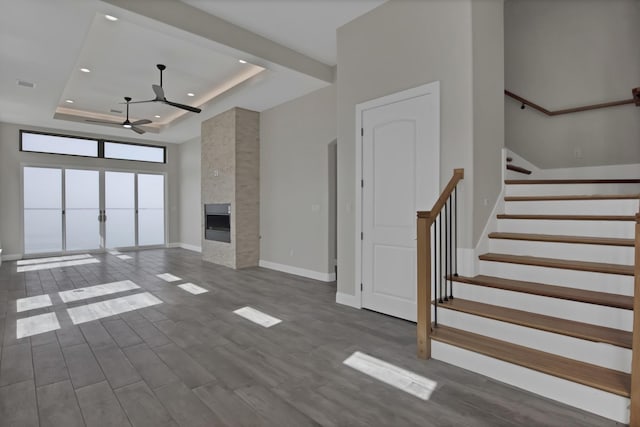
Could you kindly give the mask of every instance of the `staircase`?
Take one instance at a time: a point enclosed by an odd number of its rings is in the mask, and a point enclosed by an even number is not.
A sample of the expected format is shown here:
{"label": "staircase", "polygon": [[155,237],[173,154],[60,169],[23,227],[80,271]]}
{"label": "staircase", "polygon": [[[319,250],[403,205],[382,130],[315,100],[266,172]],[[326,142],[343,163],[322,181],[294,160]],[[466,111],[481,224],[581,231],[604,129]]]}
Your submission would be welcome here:
{"label": "staircase", "polygon": [[505,180],[505,213],[498,215],[497,229],[489,234],[489,252],[479,256],[479,274],[472,277],[457,275],[450,269],[440,269],[446,276],[444,294],[434,283],[431,299],[434,313],[429,331],[431,357],[462,367],[623,423],[628,423],[631,388],[635,235],[636,214],[639,210],[640,179],[593,180]]}

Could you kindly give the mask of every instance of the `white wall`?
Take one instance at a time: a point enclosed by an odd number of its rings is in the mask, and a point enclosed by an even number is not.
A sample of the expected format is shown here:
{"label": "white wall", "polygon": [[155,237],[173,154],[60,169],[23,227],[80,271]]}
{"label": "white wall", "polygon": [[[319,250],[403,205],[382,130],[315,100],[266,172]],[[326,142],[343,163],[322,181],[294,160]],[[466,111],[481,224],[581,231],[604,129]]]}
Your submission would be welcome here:
{"label": "white wall", "polygon": [[179,242],[185,247],[194,250],[201,250],[201,241],[203,230],[202,222],[203,206],[201,200],[201,139],[198,137],[179,145]]}
{"label": "white wall", "polygon": [[[128,141],[167,146],[167,164],[160,164],[67,156],[24,152],[19,152],[19,129],[65,134],[69,133],[52,129],[48,129],[4,123],[0,123],[0,240],[3,250],[3,256],[23,254],[23,240],[21,226],[20,196],[22,191],[20,187],[20,163],[66,166],[76,166],[162,172],[166,172],[167,176],[168,212],[168,226],[167,243],[176,242],[178,237],[178,149],[176,145],[130,139],[116,139],[120,141]],[[96,134],[72,133],[78,136],[98,138],[104,137]]]}
{"label": "white wall", "polygon": [[[640,58],[638,44],[640,37],[640,0],[505,0],[505,52],[506,88],[550,110],[554,110],[632,98],[631,89],[640,86]],[[506,135],[506,146],[541,168],[553,168],[636,163],[640,163],[640,108],[630,105],[565,115],[549,117],[529,108],[522,110],[515,100],[505,97]]]}
{"label": "white wall", "polygon": [[459,236],[463,247],[470,247],[472,223],[472,187],[473,121],[471,0],[396,1],[392,0],[338,29],[337,113],[338,119],[338,292],[348,295],[355,295],[355,196],[356,192],[355,149],[355,106],[365,101],[434,81],[441,82],[441,188],[446,184],[455,168],[465,168],[466,175],[458,199],[461,208]]}
{"label": "white wall", "polygon": [[473,246],[477,245],[501,190],[502,168],[501,152],[504,145],[504,36],[503,14],[504,5],[502,0],[473,0],[472,5],[473,76],[473,202]]}
{"label": "white wall", "polygon": [[306,273],[313,277],[331,279],[335,254],[335,223],[332,219],[333,204],[332,200],[333,186],[330,176],[331,164],[331,145],[336,139],[336,86],[332,85],[262,112],[260,116],[260,228],[261,234],[260,257],[262,265],[274,268],[281,266],[291,267],[300,274]]}

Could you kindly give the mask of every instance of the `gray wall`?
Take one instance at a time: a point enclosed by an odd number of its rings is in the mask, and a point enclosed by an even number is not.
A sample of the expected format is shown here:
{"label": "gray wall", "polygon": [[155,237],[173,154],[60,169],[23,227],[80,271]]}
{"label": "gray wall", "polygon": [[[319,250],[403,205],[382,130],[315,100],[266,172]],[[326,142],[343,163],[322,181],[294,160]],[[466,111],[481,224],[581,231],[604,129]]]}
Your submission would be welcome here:
{"label": "gray wall", "polygon": [[[168,213],[168,226],[167,243],[177,242],[179,233],[178,220],[178,193],[179,183],[178,178],[179,150],[177,145],[127,139],[126,141],[160,145],[167,145],[167,164],[153,164],[149,163],[88,158],[23,152],[19,152],[19,129],[66,134],[70,133],[48,129],[4,123],[0,123],[0,240],[3,250],[3,255],[17,255],[23,253],[23,242],[22,231],[20,227],[21,221],[20,200],[22,191],[20,187],[21,163],[46,165],[106,168],[160,172],[167,173]],[[73,135],[97,138],[104,137],[97,134],[77,133]]]}
{"label": "gray wall", "polygon": [[[631,88],[640,86],[640,58],[638,44],[640,37],[640,0],[506,0],[505,5],[505,48],[506,88],[548,109],[553,110],[631,98]],[[506,146],[541,168],[551,168],[634,163],[640,162],[640,108],[631,105],[553,117],[548,117],[529,108],[522,110],[516,101],[505,98]]]}
{"label": "gray wall", "polygon": [[472,243],[472,194],[473,184],[472,163],[473,118],[471,5],[469,0],[448,1],[438,0],[420,2],[392,0],[338,29],[338,71],[337,75],[338,153],[338,292],[354,295],[355,289],[355,180],[355,106],[359,103],[437,80],[441,81],[441,189],[448,182],[454,168],[465,168],[467,173],[458,198],[462,214],[459,216],[461,247],[470,247]]}
{"label": "gray wall", "polygon": [[336,139],[336,87],[333,85],[262,112],[261,117],[260,142],[261,146],[260,161],[260,200],[261,260],[323,273],[333,273],[333,260],[335,256],[335,224],[332,219],[333,206],[331,200],[333,194],[331,176],[331,145]]}
{"label": "gray wall", "polygon": [[197,248],[201,248],[202,220],[203,205],[201,201],[201,139],[198,137],[179,145],[179,189],[179,234],[181,243]]}
{"label": "gray wall", "polygon": [[473,0],[472,5],[473,69],[473,199],[473,241],[474,247],[479,240],[500,192],[502,173],[501,150],[504,146],[504,49],[503,0]]}

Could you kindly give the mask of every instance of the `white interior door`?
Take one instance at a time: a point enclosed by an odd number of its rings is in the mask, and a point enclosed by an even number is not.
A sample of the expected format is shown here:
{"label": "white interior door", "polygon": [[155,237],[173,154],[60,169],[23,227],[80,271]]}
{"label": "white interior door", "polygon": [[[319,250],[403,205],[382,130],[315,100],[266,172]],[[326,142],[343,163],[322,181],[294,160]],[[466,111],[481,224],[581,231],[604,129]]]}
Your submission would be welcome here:
{"label": "white interior door", "polygon": [[362,196],[362,307],[405,319],[415,321],[417,313],[416,256],[416,211],[430,209],[439,195],[439,98],[438,83],[433,83],[433,88],[424,94],[367,109],[362,112],[362,175],[363,179]]}

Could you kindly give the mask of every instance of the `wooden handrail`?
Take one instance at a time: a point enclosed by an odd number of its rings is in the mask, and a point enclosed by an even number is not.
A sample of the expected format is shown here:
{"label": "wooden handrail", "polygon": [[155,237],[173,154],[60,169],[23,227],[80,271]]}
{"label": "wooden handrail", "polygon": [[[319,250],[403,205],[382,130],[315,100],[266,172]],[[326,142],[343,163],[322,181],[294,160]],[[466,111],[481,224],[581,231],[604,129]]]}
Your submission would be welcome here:
{"label": "wooden handrail", "polygon": [[553,111],[548,110],[543,107],[528,100],[507,90],[503,91],[506,95],[520,102],[521,103],[539,111],[548,116],[553,116],[591,110],[630,104],[635,104],[636,106],[640,106],[640,87],[632,90],[633,97],[630,99],[590,105],[566,109]]}
{"label": "wooden handrail", "polygon": [[430,337],[431,331],[431,226],[443,208],[459,182],[464,178],[464,169],[454,169],[453,176],[434,205],[431,211],[421,211],[417,212],[417,309],[417,337],[418,357],[424,359],[429,359],[431,356],[431,341]]}
{"label": "wooden handrail", "polygon": [[633,312],[632,347],[631,384],[630,397],[630,427],[636,427],[640,426],[640,212],[636,214],[635,237],[635,256],[634,279]]}
{"label": "wooden handrail", "polygon": [[464,179],[464,169],[460,168],[461,169],[454,169],[453,175],[447,185],[442,192],[440,196],[430,211],[417,211],[418,218],[430,218],[429,226],[430,226],[441,211],[455,188],[460,180]]}

